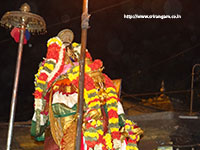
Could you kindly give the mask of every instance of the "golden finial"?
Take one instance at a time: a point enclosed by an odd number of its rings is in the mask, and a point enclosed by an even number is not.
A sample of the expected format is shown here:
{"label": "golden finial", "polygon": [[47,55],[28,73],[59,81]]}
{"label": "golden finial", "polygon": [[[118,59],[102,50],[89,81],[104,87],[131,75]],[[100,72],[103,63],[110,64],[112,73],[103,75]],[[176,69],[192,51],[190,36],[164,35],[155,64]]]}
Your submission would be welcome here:
{"label": "golden finial", "polygon": [[31,8],[30,7],[27,3],[24,3],[20,8],[20,10],[26,12],[30,12]]}

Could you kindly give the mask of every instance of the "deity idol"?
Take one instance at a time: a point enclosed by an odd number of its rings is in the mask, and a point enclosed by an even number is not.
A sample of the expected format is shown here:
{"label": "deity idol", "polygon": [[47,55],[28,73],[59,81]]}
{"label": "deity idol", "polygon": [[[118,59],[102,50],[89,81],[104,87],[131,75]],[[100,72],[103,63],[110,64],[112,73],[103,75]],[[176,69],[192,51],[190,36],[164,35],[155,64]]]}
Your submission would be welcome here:
{"label": "deity idol", "polygon": [[[34,108],[35,111],[32,119],[31,134],[38,141],[44,141],[44,150],[69,150],[74,149],[76,137],[77,108],[78,96],[79,66],[79,58],[81,45],[77,43],[73,42],[74,35],[72,31],[68,29],[64,29],[58,33],[58,35],[48,40],[47,45],[48,48],[46,56],[39,66],[38,72],[35,76]],[[120,102],[119,94],[119,86],[116,86],[113,81],[107,75],[103,73],[103,63],[100,59],[93,60],[88,50],[86,50],[85,66],[84,101],[83,111],[84,115],[82,127],[82,131],[81,150],[138,150],[137,146],[140,136],[143,132],[133,121],[125,119],[125,116],[123,108]]]}

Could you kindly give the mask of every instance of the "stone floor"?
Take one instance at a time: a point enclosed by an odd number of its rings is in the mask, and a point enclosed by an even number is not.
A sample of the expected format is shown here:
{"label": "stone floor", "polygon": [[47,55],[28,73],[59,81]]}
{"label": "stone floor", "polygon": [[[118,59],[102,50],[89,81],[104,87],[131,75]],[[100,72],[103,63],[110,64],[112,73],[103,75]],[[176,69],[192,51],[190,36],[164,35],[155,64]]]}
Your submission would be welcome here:
{"label": "stone floor", "polygon": [[165,147],[170,146],[177,150],[200,150],[200,117],[198,116],[193,117],[178,113],[170,112],[160,112],[156,113],[151,113],[143,115],[133,116],[129,116],[130,119],[136,121],[139,126],[144,130],[144,134],[139,144],[139,148],[142,150],[155,150],[159,147]]}
{"label": "stone floor", "polygon": [[[133,120],[144,130],[144,134],[140,141],[138,145],[139,145],[140,150],[156,150],[159,146],[164,147],[168,146],[174,147],[175,150],[200,150],[200,120],[198,116],[196,119],[180,119],[181,114],[177,114],[173,112],[157,112],[155,113],[150,113],[141,115],[128,116],[129,119]],[[35,142],[33,138],[30,135],[30,121],[28,122],[21,122],[15,123],[14,130],[12,145],[12,150],[43,150],[43,142]],[[7,123],[1,123],[0,126],[0,140],[0,146],[1,144],[0,150],[6,150]],[[162,149],[165,150],[167,149]]]}
{"label": "stone floor", "polygon": [[[30,121],[26,122],[16,122],[14,126],[13,135],[12,141],[11,150],[42,150],[43,148],[43,142],[36,142],[30,135]],[[0,150],[5,150],[6,148],[7,135],[8,125],[7,123],[1,123],[0,126],[0,135],[3,135],[1,136],[0,137]]]}
{"label": "stone floor", "polygon": [[[144,134],[141,139],[138,145],[141,150],[173,150],[171,149],[178,150],[200,150],[200,115],[196,114],[195,116],[188,116],[187,113],[179,112],[179,113],[171,111],[164,111],[150,107],[135,104],[131,104],[127,101],[124,101],[123,104],[128,119],[130,119],[137,123],[144,131]],[[12,146],[11,147],[12,150],[43,150],[43,142],[36,142],[30,135],[30,121],[25,122],[16,122],[14,126]],[[0,123],[0,150],[6,150],[7,131],[8,123]]]}

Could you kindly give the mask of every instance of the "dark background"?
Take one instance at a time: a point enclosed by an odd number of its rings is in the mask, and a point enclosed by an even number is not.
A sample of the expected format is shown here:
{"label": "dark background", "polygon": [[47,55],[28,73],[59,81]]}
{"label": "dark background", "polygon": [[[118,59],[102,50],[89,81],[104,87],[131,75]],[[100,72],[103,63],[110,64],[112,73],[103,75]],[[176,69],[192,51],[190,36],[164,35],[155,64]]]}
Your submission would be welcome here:
{"label": "dark background", "polygon": [[[200,62],[200,27],[200,4],[199,0],[119,0],[109,0],[94,1],[89,1],[89,13],[91,14],[90,23],[91,28],[88,31],[87,47],[94,59],[99,58],[103,60],[105,68],[104,72],[113,79],[118,78],[122,78],[122,92],[130,94],[158,92],[163,79],[165,82],[165,87],[166,91],[171,91],[186,90],[190,89],[192,65]],[[69,28],[75,33],[75,42],[80,42],[81,31],[80,24],[80,18],[82,11],[82,1],[78,0],[26,0],[28,1],[20,0],[15,1],[9,0],[0,2],[0,16],[9,11],[14,11],[19,10],[20,6],[26,1],[31,7],[31,12],[35,13],[43,17],[47,25],[47,34],[43,35],[32,35],[29,41],[24,47],[22,59],[20,77],[17,98],[16,121],[27,120],[31,119],[33,112],[33,98],[32,94],[34,91],[34,74],[37,73],[38,65],[46,53],[46,43],[49,38],[56,36],[59,31],[65,28]],[[8,121],[9,117],[10,107],[17,55],[17,51],[18,45],[10,35],[10,30],[0,27],[0,65],[1,69],[0,78],[0,121]],[[183,17],[180,19],[125,19],[123,14],[153,15],[178,14]],[[189,104],[189,93],[181,93],[170,95],[179,99],[184,103]],[[195,71],[195,89],[198,89],[198,77],[199,68],[197,67]],[[195,93],[195,101],[199,101],[198,96],[198,90]],[[132,99],[132,101],[138,101],[138,99]]]}

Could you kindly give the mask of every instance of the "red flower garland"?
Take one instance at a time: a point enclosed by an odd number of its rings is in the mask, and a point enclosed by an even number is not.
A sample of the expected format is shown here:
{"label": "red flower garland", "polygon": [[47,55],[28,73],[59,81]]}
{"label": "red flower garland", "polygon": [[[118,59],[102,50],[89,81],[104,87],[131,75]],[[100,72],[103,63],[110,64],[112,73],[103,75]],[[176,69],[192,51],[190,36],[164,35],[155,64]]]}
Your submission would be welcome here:
{"label": "red flower garland", "polygon": [[111,79],[105,74],[103,74],[106,88],[111,87],[113,87],[115,90],[115,87]]}
{"label": "red flower garland", "polygon": [[88,65],[92,70],[97,70],[102,67],[103,64],[101,60],[97,59],[95,60],[94,61],[94,62]]}
{"label": "red flower garland", "polygon": [[51,59],[55,59],[56,61],[57,62],[58,62],[60,49],[61,47],[56,43],[52,43],[54,44],[49,45],[47,52],[46,58],[49,59],[50,58]]}

